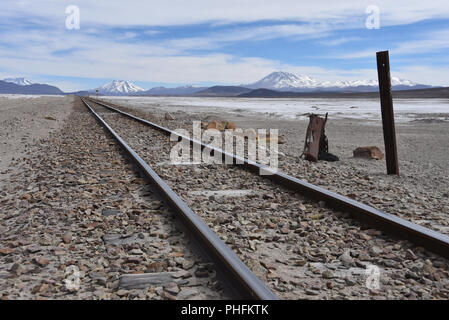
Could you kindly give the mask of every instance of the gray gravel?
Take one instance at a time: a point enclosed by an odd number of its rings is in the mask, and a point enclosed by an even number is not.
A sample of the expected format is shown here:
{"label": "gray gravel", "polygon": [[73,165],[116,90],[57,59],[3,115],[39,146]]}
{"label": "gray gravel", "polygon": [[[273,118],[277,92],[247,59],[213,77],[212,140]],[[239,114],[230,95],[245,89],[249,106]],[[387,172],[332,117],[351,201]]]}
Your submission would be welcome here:
{"label": "gray gravel", "polygon": [[[138,176],[115,142],[108,137],[92,116],[78,101],[72,110],[68,110],[68,117],[61,129],[55,131],[48,137],[36,141],[36,146],[29,145],[23,157],[13,161],[14,172],[2,182],[4,186],[0,194],[0,299],[226,299],[213,267],[194,253],[185,235],[175,227],[173,216],[153,194],[144,180]],[[140,274],[146,280],[132,286],[126,279]]]}
{"label": "gray gravel", "polygon": [[[325,203],[315,203],[289,191],[279,187],[260,177],[237,168],[223,165],[206,165],[170,166],[168,155],[173,145],[166,136],[133,121],[108,112],[98,107],[105,118],[125,139],[192,208],[240,257],[282,299],[447,299],[449,292],[448,261],[411,244],[388,237],[376,230],[370,229],[347,217],[345,213],[337,212],[327,209]],[[409,183],[415,176],[408,172],[399,178],[387,177],[379,172],[376,176],[372,170],[380,170],[380,163],[353,161],[349,159],[333,164],[323,163],[311,164],[289,154],[290,149],[285,146],[284,150],[286,154],[281,163],[281,169],[308,181],[339,192],[418,222],[424,216],[436,226],[446,226],[444,215],[447,211],[435,213],[434,209],[445,206],[443,194],[430,191],[423,196],[413,188],[417,186]],[[162,114],[143,114],[152,121],[174,128],[191,126],[191,121],[174,113],[175,121],[165,121]],[[236,196],[220,197],[200,194],[203,190],[253,190]],[[366,285],[372,266],[380,268],[380,288],[370,288]],[[436,207],[427,207],[430,196],[436,199],[428,205]],[[288,142],[292,141],[290,136],[284,133]]]}

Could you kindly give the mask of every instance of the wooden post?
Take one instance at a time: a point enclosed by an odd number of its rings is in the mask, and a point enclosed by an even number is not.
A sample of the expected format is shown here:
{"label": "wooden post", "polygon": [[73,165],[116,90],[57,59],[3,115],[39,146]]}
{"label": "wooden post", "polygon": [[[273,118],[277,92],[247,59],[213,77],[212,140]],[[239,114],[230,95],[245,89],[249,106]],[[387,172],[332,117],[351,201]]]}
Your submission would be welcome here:
{"label": "wooden post", "polygon": [[399,174],[399,170],[397,154],[397,149],[394,118],[392,93],[389,58],[389,51],[377,52],[377,64],[381,105],[382,121],[386,156],[387,174]]}

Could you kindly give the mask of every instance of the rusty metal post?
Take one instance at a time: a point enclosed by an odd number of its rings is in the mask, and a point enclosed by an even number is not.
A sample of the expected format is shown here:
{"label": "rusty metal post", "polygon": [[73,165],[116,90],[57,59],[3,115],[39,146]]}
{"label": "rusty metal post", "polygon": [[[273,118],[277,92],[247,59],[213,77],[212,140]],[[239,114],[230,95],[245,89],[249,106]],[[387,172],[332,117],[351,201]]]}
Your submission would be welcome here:
{"label": "rusty metal post", "polygon": [[392,93],[389,58],[389,51],[377,52],[377,63],[381,108],[384,139],[386,156],[387,174],[399,174],[399,170],[397,154],[397,149],[394,118]]}

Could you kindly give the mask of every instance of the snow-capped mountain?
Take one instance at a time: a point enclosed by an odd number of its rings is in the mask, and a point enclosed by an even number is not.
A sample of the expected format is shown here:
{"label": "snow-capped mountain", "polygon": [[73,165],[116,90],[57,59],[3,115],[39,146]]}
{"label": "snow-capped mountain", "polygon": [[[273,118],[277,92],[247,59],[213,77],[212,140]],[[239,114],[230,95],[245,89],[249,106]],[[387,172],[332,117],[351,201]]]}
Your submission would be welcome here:
{"label": "snow-capped mountain", "polygon": [[308,87],[306,88],[315,87],[318,85],[318,81],[308,76],[304,75],[298,76],[292,73],[284,72],[272,72],[272,73],[260,80],[252,84],[245,85],[245,87],[257,89],[257,88],[276,89],[282,89],[297,88]]}
{"label": "snow-capped mountain", "polygon": [[145,91],[146,90],[128,81],[122,80],[115,80],[98,88],[93,90],[89,90],[92,92],[96,92],[97,89],[100,94],[109,95],[122,95],[133,94]]}
{"label": "snow-capped mountain", "polygon": [[[376,91],[378,87],[378,80],[360,80],[338,81],[333,82],[329,81],[325,81],[321,82],[307,75],[296,75],[292,73],[284,72],[273,72],[257,82],[244,86],[248,88],[257,89],[261,88],[282,91],[295,91],[299,92],[322,91],[344,91],[348,90],[355,91]],[[412,81],[402,79],[392,76],[391,81],[393,89],[413,89],[430,88],[431,86],[416,83]]]}
{"label": "snow-capped mountain", "polygon": [[16,84],[22,86],[30,85],[34,83],[33,82],[27,79],[22,77],[23,78],[9,78],[3,79],[3,81]]}

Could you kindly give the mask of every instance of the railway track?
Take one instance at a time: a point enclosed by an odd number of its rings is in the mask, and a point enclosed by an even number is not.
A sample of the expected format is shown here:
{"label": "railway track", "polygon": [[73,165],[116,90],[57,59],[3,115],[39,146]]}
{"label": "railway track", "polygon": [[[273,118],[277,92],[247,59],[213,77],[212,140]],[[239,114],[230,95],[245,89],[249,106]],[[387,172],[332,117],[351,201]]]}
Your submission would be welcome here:
{"label": "railway track", "polygon": [[[300,180],[281,172],[270,175],[264,176],[296,192],[302,193],[319,201],[325,201],[327,205],[335,209],[351,213],[357,218],[374,226],[390,233],[396,236],[402,237],[449,259],[449,237],[440,233],[418,225],[384,212],[351,199]],[[140,122],[153,128],[161,131],[168,135],[174,134],[173,131],[110,106],[102,102],[94,101],[104,107]],[[240,160],[244,162],[244,166],[253,171],[265,170],[269,170],[266,166],[225,152],[216,148],[212,148],[216,152],[220,154],[224,157],[232,157],[234,161]],[[200,144],[202,148],[207,146],[203,143],[199,142],[184,136],[181,137],[189,140],[194,144]]]}
{"label": "railway track", "polygon": [[95,117],[114,138],[140,168],[144,175],[149,179],[156,191],[170,208],[176,212],[178,216],[188,231],[190,233],[196,237],[196,242],[204,252],[214,263],[222,278],[226,279],[226,283],[231,291],[236,297],[244,299],[273,300],[278,299],[246,266],[207,226],[157,174],[116,132],[112,129],[110,125],[103,120],[83,98],[83,102]]}
{"label": "railway track", "polygon": [[[446,258],[449,256],[449,237],[399,218],[353,200],[323,189],[308,183],[304,182],[280,172],[273,175],[265,176],[271,180],[273,185],[281,186],[291,191],[295,194],[300,194],[319,201],[325,201],[327,207],[331,209],[349,213],[354,217],[376,228],[389,233],[396,238],[401,238],[412,241],[417,245],[423,247],[440,255]],[[170,130],[153,123],[117,109],[100,101],[90,100],[92,104],[99,106],[116,114],[120,114],[125,116],[133,121],[137,121],[144,126],[148,126],[160,132],[164,135],[169,135],[173,133]],[[239,159],[244,161],[243,167],[252,171],[266,169],[264,166],[246,159]],[[215,148],[214,152],[218,152],[224,157],[231,157],[235,160],[238,160],[236,156],[229,154]],[[191,140],[191,144],[200,144],[203,149],[205,145],[198,141]],[[273,269],[265,264],[265,268],[271,273]],[[103,125],[108,126],[103,119]],[[286,194],[286,197],[291,196],[291,194]],[[238,171],[237,175],[244,171]],[[85,100],[84,104],[89,105]],[[265,179],[258,178],[260,181]]]}

